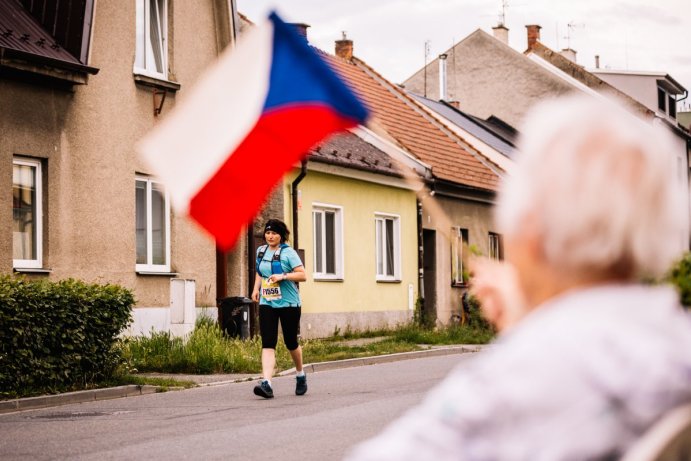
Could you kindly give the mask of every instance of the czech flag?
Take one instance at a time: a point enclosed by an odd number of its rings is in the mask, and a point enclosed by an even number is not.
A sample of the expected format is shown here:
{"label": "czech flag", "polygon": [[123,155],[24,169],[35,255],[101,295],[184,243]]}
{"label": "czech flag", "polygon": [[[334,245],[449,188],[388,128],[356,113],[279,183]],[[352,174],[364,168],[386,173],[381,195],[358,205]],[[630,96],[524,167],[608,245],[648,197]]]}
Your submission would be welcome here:
{"label": "czech flag", "polygon": [[144,161],[167,187],[175,211],[189,215],[214,237],[219,248],[226,250],[233,246],[242,229],[253,219],[276,184],[293,167],[317,144],[330,134],[364,123],[368,115],[366,108],[331,68],[295,29],[272,12],[266,24],[255,27],[246,34],[234,49],[225,51],[187,95],[181,90],[175,109],[136,146]]}

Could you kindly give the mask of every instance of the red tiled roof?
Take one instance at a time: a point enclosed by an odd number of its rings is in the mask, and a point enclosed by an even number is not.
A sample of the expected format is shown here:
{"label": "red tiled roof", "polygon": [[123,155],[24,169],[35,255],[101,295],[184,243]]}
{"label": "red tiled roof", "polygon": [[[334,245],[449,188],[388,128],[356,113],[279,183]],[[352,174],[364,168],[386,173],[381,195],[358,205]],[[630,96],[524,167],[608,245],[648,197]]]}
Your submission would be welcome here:
{"label": "red tiled roof", "polygon": [[475,156],[464,149],[431,120],[430,116],[404,93],[355,57],[352,63],[335,56],[324,54],[325,58],[357,93],[372,112],[375,119],[386,131],[411,153],[424,162],[432,166],[432,170],[435,177],[471,187],[487,190],[497,190],[499,176]]}

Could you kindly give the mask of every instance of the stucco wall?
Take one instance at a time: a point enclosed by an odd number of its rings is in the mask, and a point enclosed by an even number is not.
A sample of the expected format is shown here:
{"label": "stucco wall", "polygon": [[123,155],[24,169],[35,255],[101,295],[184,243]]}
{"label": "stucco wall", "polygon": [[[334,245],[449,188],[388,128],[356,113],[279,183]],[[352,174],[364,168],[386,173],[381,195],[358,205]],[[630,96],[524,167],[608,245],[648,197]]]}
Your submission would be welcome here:
{"label": "stucco wall", "polygon": [[[0,203],[6,204],[0,210],[0,229],[4,238],[0,238],[0,271],[7,273],[12,272],[12,160],[15,154],[42,160],[44,203],[55,203],[56,206],[44,208],[44,229],[58,221],[58,204],[72,196],[72,186],[69,180],[59,174],[62,165],[69,163],[71,151],[64,132],[68,116],[74,100],[74,95],[65,91],[32,85],[13,80],[0,79],[0,134]],[[58,241],[54,239],[50,240],[44,232],[44,266],[49,267],[55,262],[51,255],[51,250],[57,246]],[[67,156],[59,155],[63,150],[67,150]],[[48,181],[52,177],[56,177],[56,181]]]}
{"label": "stucco wall", "polygon": [[[0,79],[0,133],[0,203],[11,203],[11,161],[13,153],[45,158],[44,175],[46,185],[44,235],[44,266],[52,271],[48,277],[55,280],[70,277],[96,282],[113,282],[134,289],[138,306],[164,307],[170,304],[170,276],[143,276],[135,274],[135,174],[150,174],[137,158],[133,145],[160,119],[153,114],[152,88],[135,84],[133,73],[135,46],[135,2],[98,2],[94,20],[90,65],[99,69],[99,74],[89,77],[88,85],[74,86],[74,93]],[[216,39],[212,4],[206,2],[176,2],[171,11],[170,50],[171,74],[181,85],[179,93],[167,93],[161,119],[174,108],[176,99],[183,98],[203,70],[216,56]],[[215,300],[215,246],[213,241],[188,219],[171,214],[171,269],[183,278],[196,280],[198,304],[204,305]],[[0,271],[11,272],[11,210],[6,206],[1,208]]]}
{"label": "stucco wall", "polygon": [[601,72],[594,72],[599,78],[621,91],[627,94],[643,104],[649,109],[654,112],[661,113],[660,109],[658,109],[657,92],[657,77],[640,75],[629,75]]}
{"label": "stucco wall", "polygon": [[[447,99],[458,101],[462,110],[482,118],[496,116],[513,126],[517,127],[528,109],[534,104],[544,98],[560,95],[573,91],[573,87],[529,60],[520,53],[480,29],[467,37],[445,52],[447,56]],[[439,97],[439,60],[436,58],[427,65],[426,77],[427,97],[436,101]],[[424,67],[403,83],[406,89],[418,94],[425,94],[425,72]]]}
{"label": "stucco wall", "polygon": [[[409,305],[414,305],[418,293],[417,276],[417,254],[416,197],[413,191],[310,171],[300,184],[302,208],[299,212],[299,231],[300,247],[305,250],[305,267],[308,275],[307,282],[301,284],[300,292],[303,302],[303,334],[313,331],[332,333],[336,326],[343,330],[350,324],[351,328],[374,328],[388,324],[392,325],[413,315]],[[342,281],[315,281],[313,276],[314,266],[312,210],[315,202],[343,207],[344,276]],[[375,262],[375,213],[386,213],[400,216],[401,282],[377,282]],[[286,178],[285,188],[287,198],[294,174]],[[412,285],[412,297],[408,293]]]}
{"label": "stucco wall", "polygon": [[[432,198],[426,198],[423,202],[423,229],[436,229],[436,297],[437,303],[436,307],[437,321],[442,324],[447,324],[453,314],[459,314],[461,305],[461,298],[464,288],[452,287],[451,260],[451,227],[460,227],[468,230],[468,245],[474,245],[482,254],[487,255],[489,251],[489,232],[496,232],[493,222],[492,205],[484,203],[453,199],[436,195]],[[430,205],[430,201],[434,201],[434,205]]]}

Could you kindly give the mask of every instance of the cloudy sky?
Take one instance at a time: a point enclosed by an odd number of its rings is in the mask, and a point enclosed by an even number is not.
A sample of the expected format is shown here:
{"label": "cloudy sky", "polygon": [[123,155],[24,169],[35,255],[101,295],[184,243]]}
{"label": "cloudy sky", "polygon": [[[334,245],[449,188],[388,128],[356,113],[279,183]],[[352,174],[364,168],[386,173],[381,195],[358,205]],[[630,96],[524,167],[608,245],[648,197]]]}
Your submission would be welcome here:
{"label": "cloudy sky", "polygon": [[[354,53],[391,81],[400,83],[424,65],[425,55],[425,42],[429,40],[430,58],[443,52],[478,28],[491,32],[499,20],[502,9],[502,0],[361,0],[336,1],[315,0],[236,0],[239,11],[257,23],[275,8],[285,21],[310,23],[309,40],[315,46],[332,53],[334,40],[339,39],[343,30],[354,43]],[[588,68],[594,67],[594,56],[599,54],[601,67],[666,72],[691,91],[691,0],[505,0],[505,25],[509,28],[509,45],[522,52],[526,47],[526,24],[541,24],[541,41],[552,49],[573,48],[578,52],[578,62]],[[685,101],[685,110],[691,110],[691,101]]]}

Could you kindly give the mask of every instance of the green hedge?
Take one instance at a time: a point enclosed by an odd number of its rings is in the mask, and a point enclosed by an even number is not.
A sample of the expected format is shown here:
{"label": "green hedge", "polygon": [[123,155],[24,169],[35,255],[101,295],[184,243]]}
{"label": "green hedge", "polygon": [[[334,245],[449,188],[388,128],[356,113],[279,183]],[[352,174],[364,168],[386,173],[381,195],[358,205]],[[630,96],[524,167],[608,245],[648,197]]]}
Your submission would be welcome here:
{"label": "green hedge", "polygon": [[672,269],[668,275],[667,280],[676,286],[680,294],[682,304],[688,308],[691,308],[691,253],[687,253]]}
{"label": "green hedge", "polygon": [[132,292],[119,286],[90,284],[71,279],[57,282],[28,280],[9,276],[0,276],[0,397],[10,397],[87,387],[111,376],[120,359],[113,347],[119,334],[131,320],[131,311],[134,301]]}

